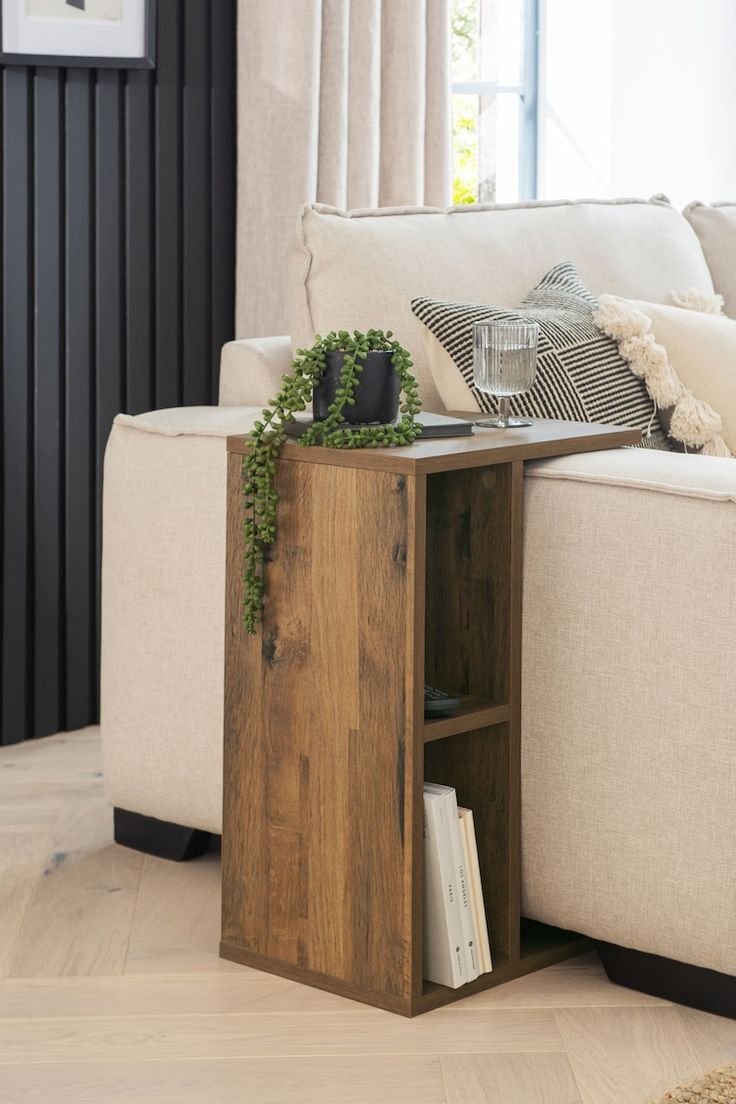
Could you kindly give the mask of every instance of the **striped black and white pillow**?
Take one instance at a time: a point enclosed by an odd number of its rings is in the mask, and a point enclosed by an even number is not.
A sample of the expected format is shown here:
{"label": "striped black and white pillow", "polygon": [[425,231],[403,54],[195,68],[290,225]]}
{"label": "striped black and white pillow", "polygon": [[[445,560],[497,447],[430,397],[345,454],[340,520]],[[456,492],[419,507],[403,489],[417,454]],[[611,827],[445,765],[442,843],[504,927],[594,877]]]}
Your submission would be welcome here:
{"label": "striped black and white pillow", "polygon": [[477,321],[518,321],[537,322],[540,329],[536,383],[530,391],[510,398],[511,413],[516,416],[604,423],[642,429],[643,445],[669,450],[667,438],[654,414],[653,403],[642,380],[636,377],[618,352],[617,343],[599,330],[592,317],[598,302],[581,281],[574,266],[567,261],[552,268],[516,309],[444,301],[425,297],[412,299],[412,310],[439,342],[446,355],[431,365],[442,394],[438,372],[459,371],[483,412],[497,413],[497,400],[473,386],[473,323]]}

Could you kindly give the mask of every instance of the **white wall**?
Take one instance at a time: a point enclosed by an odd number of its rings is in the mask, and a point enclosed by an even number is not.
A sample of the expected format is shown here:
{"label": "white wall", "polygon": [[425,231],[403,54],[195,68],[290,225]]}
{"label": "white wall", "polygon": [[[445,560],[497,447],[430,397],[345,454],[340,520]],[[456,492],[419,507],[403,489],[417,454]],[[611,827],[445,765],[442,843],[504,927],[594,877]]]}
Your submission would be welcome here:
{"label": "white wall", "polygon": [[539,193],[542,198],[625,196],[647,196],[664,191],[675,205],[683,206],[691,200],[736,200],[736,63],[736,0],[542,0]]}

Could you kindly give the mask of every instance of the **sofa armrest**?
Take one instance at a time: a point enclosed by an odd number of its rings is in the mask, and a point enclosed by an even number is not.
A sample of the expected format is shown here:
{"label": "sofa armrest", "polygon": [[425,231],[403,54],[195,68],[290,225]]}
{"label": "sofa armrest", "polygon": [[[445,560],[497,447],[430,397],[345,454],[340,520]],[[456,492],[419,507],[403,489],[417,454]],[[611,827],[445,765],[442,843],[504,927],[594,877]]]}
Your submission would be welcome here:
{"label": "sofa armrest", "polygon": [[221,351],[219,396],[218,405],[223,406],[264,406],[279,389],[282,375],[290,370],[292,358],[291,340],[287,335],[231,341],[225,344]]}
{"label": "sofa armrest", "polygon": [[523,802],[523,887],[525,915],[613,943],[730,974],[736,962],[736,916],[732,904],[736,869],[736,744],[736,461],[625,448],[529,464],[525,483],[522,716]]}

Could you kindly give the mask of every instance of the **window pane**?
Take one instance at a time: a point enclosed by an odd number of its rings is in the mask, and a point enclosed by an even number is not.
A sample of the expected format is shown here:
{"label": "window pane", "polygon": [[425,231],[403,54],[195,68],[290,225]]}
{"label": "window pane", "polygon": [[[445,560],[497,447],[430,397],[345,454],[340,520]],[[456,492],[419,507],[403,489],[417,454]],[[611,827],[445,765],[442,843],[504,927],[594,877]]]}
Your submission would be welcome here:
{"label": "window pane", "polygon": [[485,93],[479,85],[491,84],[506,87],[520,87],[523,75],[524,28],[525,0],[452,0],[453,83],[472,87],[457,90],[453,97],[454,203],[515,201],[519,198],[519,174],[521,103],[519,94],[512,92]]}
{"label": "window pane", "polygon": [[453,203],[457,204],[477,202],[478,190],[478,97],[471,95],[453,95]]}
{"label": "window pane", "polygon": [[453,126],[454,164],[453,203],[476,203],[511,202],[517,200],[519,195],[519,97],[511,92],[495,95],[454,94],[453,99]]}
{"label": "window pane", "polygon": [[452,0],[453,82],[484,82],[516,85],[520,84],[523,49],[523,28],[524,0]]}
{"label": "window pane", "polygon": [[496,157],[495,202],[503,203],[518,201],[520,194],[519,181],[520,159],[520,97],[513,94],[497,96],[497,113],[495,121]]}

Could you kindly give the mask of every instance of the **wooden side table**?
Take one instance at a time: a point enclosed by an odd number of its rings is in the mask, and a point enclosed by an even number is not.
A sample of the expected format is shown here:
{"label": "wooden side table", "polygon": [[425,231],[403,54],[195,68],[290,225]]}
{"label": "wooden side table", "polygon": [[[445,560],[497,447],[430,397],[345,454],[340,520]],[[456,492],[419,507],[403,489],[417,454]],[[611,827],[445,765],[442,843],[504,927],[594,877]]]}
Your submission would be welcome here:
{"label": "wooden side table", "polygon": [[[528,459],[615,447],[639,441],[637,430],[541,420],[528,429],[476,431],[475,437],[434,440],[399,449],[341,451],[286,445],[279,468],[279,532],[268,569],[268,596],[264,624],[254,638],[242,626],[242,459],[249,438],[229,438],[222,956],[406,1015],[417,1014],[539,968],[585,949],[582,937],[520,918],[520,696],[523,464]],[[473,808],[494,965],[493,971],[455,990],[422,980],[423,784],[424,779],[455,786],[460,804]],[[455,717],[424,720],[424,682],[458,693],[463,704]]]}

